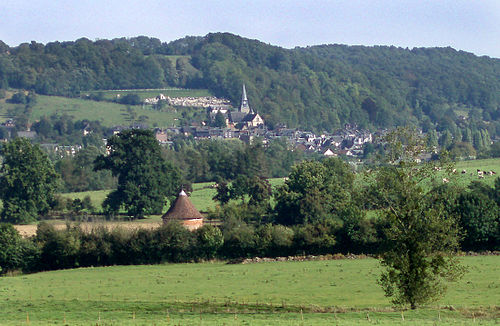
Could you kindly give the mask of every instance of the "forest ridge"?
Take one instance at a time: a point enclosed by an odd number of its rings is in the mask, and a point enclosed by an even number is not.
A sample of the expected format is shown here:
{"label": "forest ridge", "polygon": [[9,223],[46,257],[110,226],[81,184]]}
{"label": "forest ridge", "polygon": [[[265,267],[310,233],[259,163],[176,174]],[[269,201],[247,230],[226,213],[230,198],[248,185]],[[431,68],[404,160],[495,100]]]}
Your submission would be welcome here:
{"label": "forest ridge", "polygon": [[246,84],[251,104],[271,127],[279,123],[316,131],[332,131],[347,123],[357,123],[360,127],[381,128],[411,124],[426,130],[453,131],[460,116],[477,120],[475,128],[487,128],[492,138],[500,138],[500,59],[478,56],[449,48],[421,48],[407,49],[385,46],[368,47],[364,46],[324,45],[301,48],[287,49],[227,33],[215,33],[200,37],[187,37],[167,43],[146,36],[92,41],[82,38],[73,42],[25,43],[13,48],[0,41],[0,88],[14,88],[32,90],[40,94],[74,97],[91,90],[178,87],[208,89],[217,96],[229,99],[238,106],[242,83]]}

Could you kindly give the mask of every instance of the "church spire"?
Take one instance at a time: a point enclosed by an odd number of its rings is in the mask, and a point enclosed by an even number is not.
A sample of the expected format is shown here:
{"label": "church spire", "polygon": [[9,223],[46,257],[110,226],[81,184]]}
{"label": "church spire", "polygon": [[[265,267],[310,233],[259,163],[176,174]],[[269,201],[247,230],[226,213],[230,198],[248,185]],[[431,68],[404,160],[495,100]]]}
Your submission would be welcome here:
{"label": "church spire", "polygon": [[240,110],[238,111],[246,113],[250,113],[251,110],[249,106],[247,97],[246,93],[245,84],[243,84],[242,91],[242,96]]}

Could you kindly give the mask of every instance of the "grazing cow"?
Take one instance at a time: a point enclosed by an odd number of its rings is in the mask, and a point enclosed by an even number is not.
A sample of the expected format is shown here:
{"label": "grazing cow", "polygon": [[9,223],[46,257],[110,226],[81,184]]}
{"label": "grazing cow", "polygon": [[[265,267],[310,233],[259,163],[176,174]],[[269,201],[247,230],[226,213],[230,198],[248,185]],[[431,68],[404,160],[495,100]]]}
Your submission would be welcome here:
{"label": "grazing cow", "polygon": [[484,175],[482,174],[478,176],[479,179],[483,179],[484,177]]}
{"label": "grazing cow", "polygon": [[449,181],[449,179],[448,178],[444,178],[442,179],[443,183],[448,183]]}
{"label": "grazing cow", "polygon": [[483,177],[483,171],[479,170],[478,169],[477,174],[478,176]]}
{"label": "grazing cow", "polygon": [[467,172],[466,169],[463,169],[461,173],[464,174],[468,173]]}
{"label": "grazing cow", "polygon": [[458,171],[454,168],[452,171],[452,173],[456,173]]}

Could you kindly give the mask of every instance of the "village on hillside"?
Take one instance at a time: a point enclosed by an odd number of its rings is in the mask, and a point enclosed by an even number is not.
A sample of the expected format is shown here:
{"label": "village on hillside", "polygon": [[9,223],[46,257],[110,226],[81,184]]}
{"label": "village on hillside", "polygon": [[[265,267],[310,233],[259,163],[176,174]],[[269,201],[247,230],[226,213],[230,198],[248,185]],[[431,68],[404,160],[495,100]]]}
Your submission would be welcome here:
{"label": "village on hillside", "polygon": [[[170,144],[172,137],[177,135],[192,136],[196,139],[239,139],[245,142],[249,143],[258,138],[264,145],[275,139],[285,139],[291,147],[309,153],[317,153],[332,157],[343,155],[350,157],[362,156],[364,144],[373,142],[376,134],[384,134],[385,130],[380,130],[375,134],[367,130],[360,129],[354,124],[346,124],[344,128],[331,133],[325,133],[318,135],[310,131],[288,128],[284,125],[278,125],[272,131],[267,127],[264,120],[255,109],[250,106],[245,87],[243,84],[242,89],[241,105],[236,109],[232,109],[227,100],[210,98],[199,98],[196,103],[193,99],[183,100],[176,100],[160,95],[155,98],[144,100],[148,103],[165,99],[171,105],[207,107],[208,123],[194,122],[189,126],[165,128],[155,128],[156,139],[162,144]],[[222,119],[222,123],[217,125],[218,119]]]}
{"label": "village on hillside", "polygon": [[[240,106],[233,109],[229,100],[213,97],[170,97],[160,94],[156,97],[144,99],[143,105],[154,105],[161,101],[172,107],[204,108],[206,112],[206,121],[192,121],[186,126],[159,128],[153,129],[156,138],[161,145],[168,146],[173,145],[173,139],[180,136],[187,137],[192,137],[197,140],[206,139],[238,139],[249,144],[258,138],[265,145],[276,138],[286,140],[291,148],[310,154],[314,153],[330,157],[343,156],[356,158],[363,156],[363,144],[372,143],[377,136],[384,134],[387,130],[380,130],[374,133],[368,130],[359,129],[355,124],[346,124],[343,129],[339,129],[332,133],[315,134],[314,132],[295,128],[289,128],[283,124],[278,124],[272,129],[267,127],[264,120],[257,110],[250,105],[245,86],[243,84]],[[82,148],[81,144],[69,144],[41,143],[41,147],[58,156],[73,156]],[[37,139],[37,132],[29,128],[25,130],[18,130],[15,119],[8,119],[0,125],[5,130],[4,141],[12,137],[14,130],[16,130],[16,136],[31,139]],[[127,126],[115,126],[110,128],[108,138],[112,135],[127,129],[151,129],[147,123],[135,122]],[[81,131],[83,136],[92,133],[92,128],[87,123]],[[107,144],[104,138],[103,145]]]}

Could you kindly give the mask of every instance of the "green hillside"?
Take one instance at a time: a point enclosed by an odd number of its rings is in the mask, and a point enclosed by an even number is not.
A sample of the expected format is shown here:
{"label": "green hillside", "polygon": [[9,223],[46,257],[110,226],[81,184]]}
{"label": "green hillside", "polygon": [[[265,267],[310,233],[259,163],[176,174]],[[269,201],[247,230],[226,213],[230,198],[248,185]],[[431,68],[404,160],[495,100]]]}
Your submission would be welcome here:
{"label": "green hillside", "polygon": [[[36,104],[32,107],[30,119],[33,122],[39,119],[43,116],[60,115],[66,114],[76,120],[97,120],[104,126],[109,127],[119,125],[128,126],[134,121],[142,121],[152,126],[164,127],[168,127],[177,125],[177,120],[181,114],[171,109],[155,110],[147,106],[128,106],[109,102],[85,100],[77,98],[70,98],[55,96],[51,96],[37,95]],[[12,117],[19,105],[0,101],[0,122]],[[133,115],[134,119],[132,119],[131,111]],[[128,109],[130,107],[132,111]]]}

